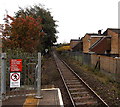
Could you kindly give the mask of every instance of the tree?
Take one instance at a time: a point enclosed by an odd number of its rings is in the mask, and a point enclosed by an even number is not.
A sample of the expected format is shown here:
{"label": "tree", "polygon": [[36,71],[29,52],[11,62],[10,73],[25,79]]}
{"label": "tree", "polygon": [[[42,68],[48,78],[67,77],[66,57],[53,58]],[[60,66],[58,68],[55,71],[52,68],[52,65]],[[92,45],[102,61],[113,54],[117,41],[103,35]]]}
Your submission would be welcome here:
{"label": "tree", "polygon": [[[24,50],[25,51],[29,52],[33,52],[38,50],[38,46],[40,42],[40,40],[44,34],[45,33],[41,32],[42,28],[41,22],[41,18],[40,17],[36,18],[36,19],[30,16],[22,17],[14,18],[8,15],[7,14],[7,18],[5,19],[7,23],[5,26],[4,34],[3,32],[4,37],[9,36],[9,38],[4,38],[3,44],[4,42],[4,47],[10,48],[13,49],[19,48]],[[8,21],[8,17],[12,22],[9,23]]]}
{"label": "tree", "polygon": [[43,53],[46,48],[49,49],[50,49],[52,45],[56,42],[57,38],[57,36],[55,34],[57,33],[56,29],[57,25],[54,23],[56,22],[51,15],[50,11],[45,9],[40,5],[35,5],[35,6],[23,9],[21,7],[20,9],[15,15],[16,18],[22,17],[23,18],[27,16],[30,16],[36,19],[36,18],[41,17],[42,19],[42,24],[41,22],[42,26],[42,30],[45,34],[43,38],[42,37],[41,42],[39,46],[39,51],[40,49]]}

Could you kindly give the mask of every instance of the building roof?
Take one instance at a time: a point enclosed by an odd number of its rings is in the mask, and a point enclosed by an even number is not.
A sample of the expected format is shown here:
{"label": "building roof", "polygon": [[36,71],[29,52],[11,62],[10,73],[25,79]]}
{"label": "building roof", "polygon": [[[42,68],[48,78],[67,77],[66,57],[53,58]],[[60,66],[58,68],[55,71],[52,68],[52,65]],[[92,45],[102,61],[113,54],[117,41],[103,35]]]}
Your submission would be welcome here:
{"label": "building roof", "polygon": [[99,35],[96,33],[86,33],[86,35]]}
{"label": "building roof", "polygon": [[109,28],[109,30],[111,30],[116,33],[120,34],[120,29],[115,29]]}
{"label": "building roof", "polygon": [[72,39],[69,41],[81,41],[81,39]]}
{"label": "building roof", "polygon": [[86,33],[86,35],[90,35],[92,37],[100,37],[104,36],[104,34],[92,33]]}
{"label": "building roof", "polygon": [[116,28],[109,28],[102,34],[107,35],[107,31],[110,30],[116,33],[120,34],[120,29]]}

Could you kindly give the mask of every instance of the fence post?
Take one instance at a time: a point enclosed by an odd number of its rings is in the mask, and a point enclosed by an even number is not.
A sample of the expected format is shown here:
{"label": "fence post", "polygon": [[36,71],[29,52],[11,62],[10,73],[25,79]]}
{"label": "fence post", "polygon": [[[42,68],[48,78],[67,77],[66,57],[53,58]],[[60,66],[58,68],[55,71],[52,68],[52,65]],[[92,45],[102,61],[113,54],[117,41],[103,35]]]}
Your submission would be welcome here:
{"label": "fence post", "polygon": [[5,99],[6,95],[6,53],[1,53],[1,98],[2,100]]}
{"label": "fence post", "polygon": [[39,51],[38,56],[38,63],[37,76],[37,93],[36,98],[42,98],[41,93],[41,53]]}

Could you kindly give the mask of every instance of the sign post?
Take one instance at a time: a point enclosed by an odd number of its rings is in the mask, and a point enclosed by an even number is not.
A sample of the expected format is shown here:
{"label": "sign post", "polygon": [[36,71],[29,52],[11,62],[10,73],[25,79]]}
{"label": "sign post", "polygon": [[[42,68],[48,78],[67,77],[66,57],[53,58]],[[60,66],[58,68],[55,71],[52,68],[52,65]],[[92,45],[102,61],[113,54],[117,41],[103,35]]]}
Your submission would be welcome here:
{"label": "sign post", "polygon": [[10,62],[10,88],[13,88],[20,87],[20,73],[22,70],[22,59],[11,59]]}
{"label": "sign post", "polygon": [[38,53],[38,62],[37,75],[37,94],[35,98],[39,98],[37,99],[42,98],[44,97],[42,96],[41,95],[41,53]]}
{"label": "sign post", "polygon": [[6,53],[2,53],[1,56],[1,97],[0,95],[1,99],[5,99],[6,95]]}

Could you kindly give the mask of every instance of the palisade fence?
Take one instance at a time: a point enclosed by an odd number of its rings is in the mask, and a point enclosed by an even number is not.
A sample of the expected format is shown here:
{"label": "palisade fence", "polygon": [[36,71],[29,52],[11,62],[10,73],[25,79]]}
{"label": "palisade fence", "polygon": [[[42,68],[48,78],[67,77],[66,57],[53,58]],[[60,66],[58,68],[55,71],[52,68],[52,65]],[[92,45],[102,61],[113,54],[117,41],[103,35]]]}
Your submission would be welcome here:
{"label": "palisade fence", "polygon": [[[0,80],[1,78],[0,90],[1,88],[0,92],[1,92],[0,98],[1,97],[0,99],[5,99],[7,97],[25,96],[30,95],[35,95],[39,97],[40,97],[40,87],[41,89],[40,82],[40,72],[39,72],[41,69],[41,53],[34,53],[30,54],[32,53],[14,52],[16,53],[12,52],[7,52],[9,53],[2,53],[1,56],[2,67],[1,67],[4,71],[5,72],[1,72],[3,70],[0,70],[1,77]],[[12,59],[21,59],[22,61],[22,71],[19,72],[20,74],[20,87],[10,87],[11,76],[10,65],[11,67],[10,63]],[[17,72],[11,72],[14,73],[18,73],[18,70]],[[14,77],[16,78],[15,75]]]}
{"label": "palisade fence", "polygon": [[120,82],[120,60],[119,58],[115,58],[101,55],[91,54],[87,53],[89,54],[86,53],[76,52],[67,51],[69,52],[64,52],[64,56],[65,55],[69,57],[73,58],[78,61],[83,65],[89,66],[90,67],[94,69],[92,70],[100,69],[98,70],[104,73],[104,74],[109,75],[109,77],[118,82]]}

